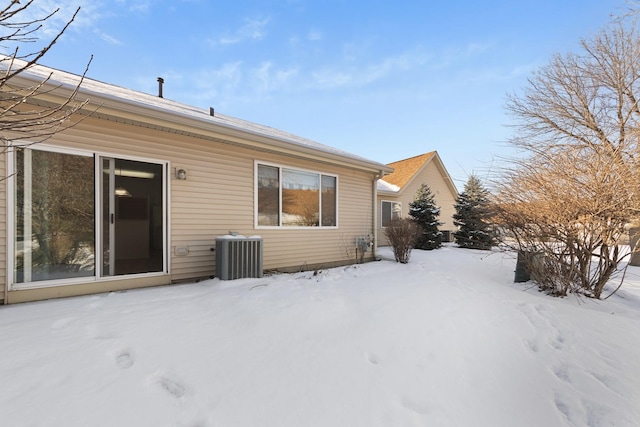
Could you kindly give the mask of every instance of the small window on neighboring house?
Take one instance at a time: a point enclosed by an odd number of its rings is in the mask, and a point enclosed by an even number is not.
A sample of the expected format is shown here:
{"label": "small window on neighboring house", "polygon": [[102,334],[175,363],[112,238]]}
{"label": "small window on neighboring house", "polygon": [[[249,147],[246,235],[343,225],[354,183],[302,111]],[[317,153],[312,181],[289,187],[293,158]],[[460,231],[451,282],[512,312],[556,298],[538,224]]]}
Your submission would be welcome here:
{"label": "small window on neighboring house", "polygon": [[383,228],[387,226],[389,222],[393,219],[401,217],[401,203],[399,202],[382,201],[381,225]]}

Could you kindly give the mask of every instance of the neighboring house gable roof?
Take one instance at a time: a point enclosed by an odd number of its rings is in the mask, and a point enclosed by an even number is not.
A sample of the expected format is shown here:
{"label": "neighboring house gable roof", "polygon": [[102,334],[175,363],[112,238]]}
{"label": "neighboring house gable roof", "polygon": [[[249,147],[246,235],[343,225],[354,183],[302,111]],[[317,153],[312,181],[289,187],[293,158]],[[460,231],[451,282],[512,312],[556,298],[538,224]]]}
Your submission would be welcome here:
{"label": "neighboring house gable roof", "polygon": [[406,185],[420,170],[435,154],[435,151],[423,154],[388,164],[388,166],[393,168],[395,171],[388,175],[385,175],[383,179],[386,183],[394,185],[400,189]]}
{"label": "neighboring house gable roof", "polygon": [[[177,133],[187,134],[206,139],[217,139],[211,136],[213,132],[226,134],[230,137],[230,141],[235,143],[239,135],[252,141],[254,147],[281,152],[289,152],[318,160],[345,163],[363,169],[387,173],[392,170],[385,165],[345,151],[270,127],[229,116],[195,107],[160,97],[87,78],[83,79],[77,99],[89,98],[90,102],[87,110],[96,110],[90,115],[118,121],[124,115],[135,114],[140,120],[132,123]],[[59,97],[66,98],[80,82],[81,76],[39,65],[35,65],[11,79],[10,84],[25,88],[31,88],[47,79],[47,87],[54,87],[43,91],[45,95],[37,95],[53,99]],[[6,61],[0,61],[0,69],[5,69],[8,65]],[[20,67],[24,61],[14,60],[14,67]]]}
{"label": "neighboring house gable roof", "polygon": [[378,180],[377,187],[378,191],[401,193],[403,189],[414,180],[429,163],[434,162],[440,171],[440,174],[447,184],[452,194],[457,196],[457,189],[440,158],[436,151],[432,151],[420,155],[388,164],[394,170],[391,174],[385,175],[383,179]]}

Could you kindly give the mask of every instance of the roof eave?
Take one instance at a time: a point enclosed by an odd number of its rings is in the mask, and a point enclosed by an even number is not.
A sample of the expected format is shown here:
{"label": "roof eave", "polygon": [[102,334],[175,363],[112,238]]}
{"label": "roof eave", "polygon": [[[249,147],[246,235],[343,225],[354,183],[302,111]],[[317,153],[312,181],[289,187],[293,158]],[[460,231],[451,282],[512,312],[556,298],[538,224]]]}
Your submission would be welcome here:
{"label": "roof eave", "polygon": [[[383,164],[355,156],[351,157],[340,154],[318,149],[285,139],[267,135],[247,129],[242,129],[232,125],[212,121],[204,112],[201,119],[197,119],[190,115],[178,111],[159,108],[151,108],[142,102],[104,93],[87,90],[81,86],[75,99],[81,100],[88,98],[89,102],[83,109],[85,115],[97,110],[101,115],[117,117],[132,115],[145,124],[191,132],[207,137],[227,138],[234,144],[257,148],[269,149],[288,154],[315,160],[321,159],[327,162],[370,172],[382,176],[394,170]],[[35,97],[46,102],[59,102],[69,97],[72,93],[76,86],[70,83],[47,82],[45,91]],[[11,79],[11,85],[20,88],[26,88],[42,82],[41,76],[33,76],[26,73],[22,73]],[[190,108],[185,104],[185,110]],[[190,112],[197,109],[191,108]]]}

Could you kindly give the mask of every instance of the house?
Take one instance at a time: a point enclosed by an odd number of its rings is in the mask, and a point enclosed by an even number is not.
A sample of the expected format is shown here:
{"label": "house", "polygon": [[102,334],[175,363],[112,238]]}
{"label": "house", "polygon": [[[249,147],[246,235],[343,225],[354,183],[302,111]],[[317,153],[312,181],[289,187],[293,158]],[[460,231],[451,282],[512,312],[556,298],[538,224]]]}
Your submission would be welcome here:
{"label": "house", "polygon": [[[393,170],[388,166],[266,126],[98,81],[85,79],[79,90],[78,99],[88,99],[74,125],[37,144],[25,137],[0,158],[0,173],[6,178],[0,182],[0,299],[5,304],[169,284],[212,277],[216,274],[216,238],[229,235],[261,236],[264,270],[297,271],[342,265],[375,258],[375,246],[360,254],[358,242],[377,235],[376,184],[380,177]],[[73,92],[81,76],[37,65],[9,80],[12,89],[27,91],[53,75],[29,102],[28,108],[58,104]]]}
{"label": "house", "polygon": [[409,205],[415,198],[417,191],[423,183],[427,184],[434,195],[436,203],[441,209],[439,219],[443,223],[439,228],[443,233],[443,241],[451,241],[454,228],[453,222],[454,208],[458,194],[457,190],[436,150],[428,153],[423,154],[388,164],[394,171],[380,179],[377,184],[378,194],[378,241],[380,246],[388,245],[384,230],[386,224],[395,217],[409,217]]}

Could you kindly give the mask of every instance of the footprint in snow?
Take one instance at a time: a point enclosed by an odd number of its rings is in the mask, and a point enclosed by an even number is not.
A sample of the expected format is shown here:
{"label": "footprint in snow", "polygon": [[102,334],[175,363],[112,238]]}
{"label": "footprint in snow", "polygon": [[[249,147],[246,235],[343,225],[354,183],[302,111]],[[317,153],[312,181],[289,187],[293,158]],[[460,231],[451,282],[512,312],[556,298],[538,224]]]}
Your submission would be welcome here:
{"label": "footprint in snow", "polygon": [[154,376],[153,382],[172,397],[177,399],[185,396],[187,391],[186,387],[180,380],[176,379],[173,375],[163,374],[158,374]]}
{"label": "footprint in snow", "polygon": [[563,414],[566,419],[569,420],[571,419],[571,414],[569,405],[563,400],[561,396],[557,395],[556,395],[554,399],[554,402],[558,411]]}
{"label": "footprint in snow", "polygon": [[404,397],[401,401],[402,406],[406,409],[417,414],[424,415],[428,415],[431,411],[431,407],[428,402]]}
{"label": "footprint in snow", "polygon": [[375,365],[379,364],[379,360],[377,356],[375,354],[367,352],[365,355],[366,359],[370,364]]}
{"label": "footprint in snow", "polygon": [[118,352],[115,357],[115,362],[118,367],[122,369],[126,369],[131,367],[134,363],[134,359],[132,353],[130,349],[125,349]]}
{"label": "footprint in snow", "polygon": [[51,326],[52,329],[56,330],[65,328],[75,320],[75,318],[73,317],[69,317],[65,318],[62,318],[55,321]]}
{"label": "footprint in snow", "polygon": [[106,340],[110,339],[117,338],[117,334],[111,331],[105,330],[93,324],[88,324],[90,325],[85,326],[85,330],[86,330],[89,337],[100,340]]}
{"label": "footprint in snow", "polygon": [[569,367],[563,364],[562,365],[555,367],[553,370],[554,375],[560,380],[566,383],[571,383],[571,378],[569,372]]}
{"label": "footprint in snow", "polygon": [[539,344],[537,340],[535,339],[525,339],[524,341],[531,352],[536,353],[540,352],[539,351]]}

